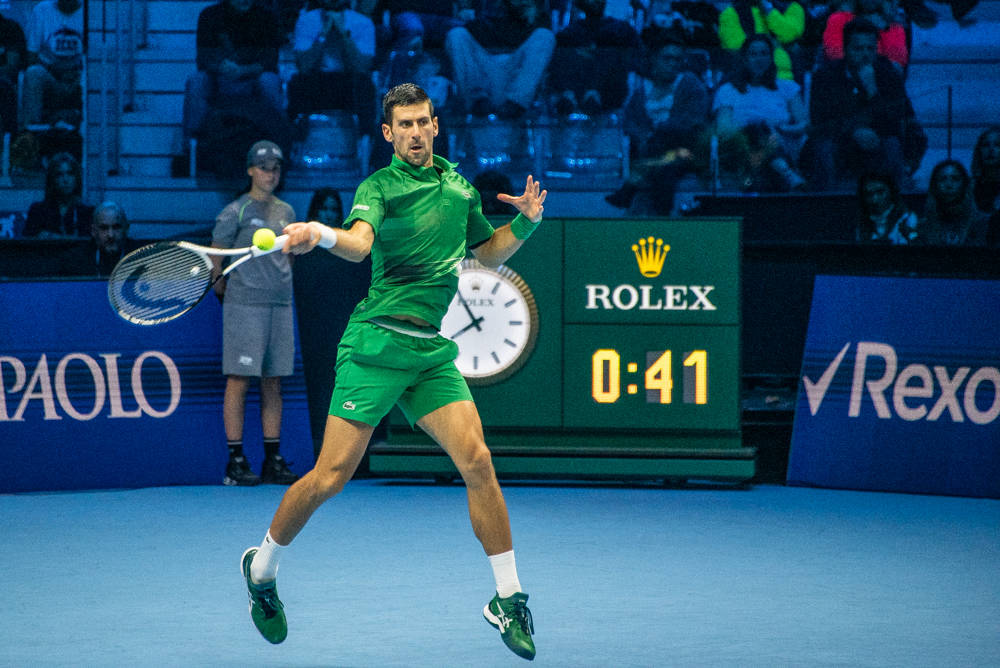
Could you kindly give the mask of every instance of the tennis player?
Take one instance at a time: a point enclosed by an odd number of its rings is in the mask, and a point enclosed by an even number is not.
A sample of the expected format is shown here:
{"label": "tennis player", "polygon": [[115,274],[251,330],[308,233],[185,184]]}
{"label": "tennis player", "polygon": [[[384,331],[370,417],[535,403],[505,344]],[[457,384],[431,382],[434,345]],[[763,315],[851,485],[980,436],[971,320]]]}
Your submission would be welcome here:
{"label": "tennis player", "polygon": [[541,222],[546,193],[529,175],[522,196],[497,195],[520,211],[512,222],[495,230],[483,215],[479,192],[450,163],[432,152],[439,125],[429,97],[419,86],[407,83],[392,88],[383,98],[383,137],[394,146],[390,165],[375,172],[360,185],[342,229],[335,230],[317,222],[293,223],[283,229],[290,241],[283,252],[304,253],[321,243],[338,256],[355,262],[372,255],[372,283],[366,298],[356,307],[339,345],[334,388],[321,451],[314,468],[286,491],[262,544],[243,553],[242,568],[249,592],[251,617],[261,634],[272,643],[281,643],[287,635],[286,617],[275,586],[279,557],[321,504],[340,492],[357,468],[377,423],[397,402],[408,420],[432,436],[452,459],[466,484],[471,524],[488,557],[496,580],[496,594],[482,611],[487,621],[500,631],[504,643],[516,654],[529,660],[535,657],[532,620],[517,574],[508,515],[477,410],[466,383],[455,365],[457,345],[436,331],[457,289],[457,267],[469,248],[479,261],[494,268],[510,258]]}

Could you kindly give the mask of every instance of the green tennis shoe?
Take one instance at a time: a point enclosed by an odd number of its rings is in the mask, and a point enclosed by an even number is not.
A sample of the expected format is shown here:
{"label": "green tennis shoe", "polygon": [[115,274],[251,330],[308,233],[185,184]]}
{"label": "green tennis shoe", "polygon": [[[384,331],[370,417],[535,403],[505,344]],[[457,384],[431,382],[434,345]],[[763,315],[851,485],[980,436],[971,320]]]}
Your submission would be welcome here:
{"label": "green tennis shoe", "polygon": [[253,582],[250,575],[252,562],[258,548],[250,547],[243,554],[241,564],[249,595],[250,602],[249,609],[252,621],[263,637],[269,642],[275,644],[283,642],[287,636],[287,623],[284,611],[276,589],[276,581],[257,584]]}
{"label": "green tennis shoe", "polygon": [[526,604],[528,598],[527,594],[519,592],[505,599],[497,595],[484,607],[483,614],[486,621],[499,630],[503,640],[509,649],[522,658],[532,661],[536,653],[534,644],[531,636],[534,631],[531,613]]}

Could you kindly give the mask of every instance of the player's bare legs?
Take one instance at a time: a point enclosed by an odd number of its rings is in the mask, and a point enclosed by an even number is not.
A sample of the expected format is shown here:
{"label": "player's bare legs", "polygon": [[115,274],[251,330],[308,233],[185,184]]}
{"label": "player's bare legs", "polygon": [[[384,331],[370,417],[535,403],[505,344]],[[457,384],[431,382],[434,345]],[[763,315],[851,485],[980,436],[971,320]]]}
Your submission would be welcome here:
{"label": "player's bare legs", "polygon": [[276,575],[281,549],[289,544],[301,530],[318,507],[324,502],[341,491],[359,464],[374,428],[364,423],[345,420],[335,416],[328,416],[321,452],[314,468],[290,487],[285,494],[273,518],[269,531],[260,547],[252,547],[245,551],[240,562],[250,597],[250,612],[252,620],[265,639],[275,644],[283,642],[287,635],[287,621],[276,587]]}
{"label": "player's bare legs", "polygon": [[507,508],[493,467],[491,453],[486,445],[478,411],[472,401],[458,401],[446,405],[421,418],[417,424],[436,440],[453,460],[466,485],[471,523],[475,534],[482,544],[492,566],[497,586],[496,596],[482,609],[485,620],[499,630],[504,643],[517,655],[529,660],[534,658],[536,651],[532,638],[533,626],[531,614],[526,604],[529,596],[522,591],[517,575]]}
{"label": "player's bare legs", "polygon": [[493,468],[491,454],[486,445],[478,411],[472,401],[461,401],[448,404],[421,418],[417,424],[441,445],[454,462],[466,485],[470,518],[474,532],[488,556],[510,551],[512,547],[511,533],[506,505]]}
{"label": "player's bare legs", "polygon": [[288,489],[273,518],[269,532],[272,539],[282,546],[288,545],[301,530],[318,507],[341,491],[346,483],[351,479],[361,460],[375,427],[360,422],[347,420],[334,416],[328,416],[321,452],[314,468]]}

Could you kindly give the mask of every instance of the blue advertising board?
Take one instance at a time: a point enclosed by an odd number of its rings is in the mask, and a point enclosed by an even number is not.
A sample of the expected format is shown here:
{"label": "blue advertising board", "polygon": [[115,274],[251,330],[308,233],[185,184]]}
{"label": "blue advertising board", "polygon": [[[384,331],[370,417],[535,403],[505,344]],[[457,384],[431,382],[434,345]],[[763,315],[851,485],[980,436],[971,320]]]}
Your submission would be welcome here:
{"label": "blue advertising board", "polygon": [[789,483],[839,488],[1000,498],[1000,285],[998,281],[830,276],[816,277],[796,408],[787,478]]}
{"label": "blue advertising board", "polygon": [[[191,312],[174,321],[151,327],[134,326],[118,317],[109,306],[104,281],[0,282],[0,492],[131,487],[179,484],[221,484],[228,455],[222,421],[222,404],[225,381],[221,371],[221,307],[215,298],[206,299]],[[284,381],[282,453],[300,475],[310,468],[314,460],[300,356],[297,345],[295,374]],[[256,386],[252,385],[246,408],[245,453],[256,471],[262,457],[260,420]]]}

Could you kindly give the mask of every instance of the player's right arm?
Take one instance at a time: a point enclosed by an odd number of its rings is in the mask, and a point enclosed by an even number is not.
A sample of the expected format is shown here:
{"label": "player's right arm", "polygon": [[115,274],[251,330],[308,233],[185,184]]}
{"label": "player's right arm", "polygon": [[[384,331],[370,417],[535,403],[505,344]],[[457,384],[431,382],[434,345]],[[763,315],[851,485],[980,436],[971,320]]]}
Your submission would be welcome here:
{"label": "player's right arm", "polygon": [[315,221],[291,223],[282,230],[289,237],[283,250],[286,253],[302,254],[310,251],[318,245],[328,248],[331,253],[351,262],[360,262],[368,256],[375,238],[375,232],[370,223],[360,219],[355,219],[349,228],[341,228],[335,229]]}

